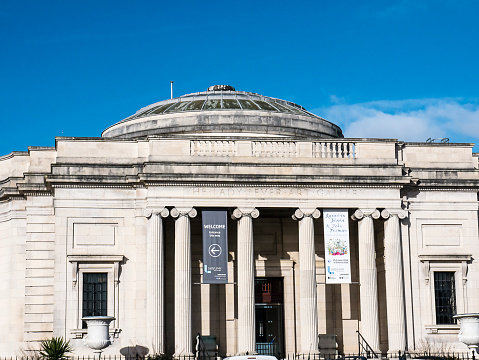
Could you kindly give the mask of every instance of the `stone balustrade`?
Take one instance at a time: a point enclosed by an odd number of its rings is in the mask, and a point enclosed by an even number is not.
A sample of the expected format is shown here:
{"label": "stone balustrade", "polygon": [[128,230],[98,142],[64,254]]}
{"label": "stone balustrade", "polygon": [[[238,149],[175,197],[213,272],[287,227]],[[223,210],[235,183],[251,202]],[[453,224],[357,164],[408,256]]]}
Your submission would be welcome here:
{"label": "stone balustrade", "polygon": [[[193,156],[242,156],[265,157],[296,157],[303,156],[315,158],[346,159],[353,159],[357,158],[357,147],[355,142],[343,141],[301,142],[301,145],[309,143],[309,154],[304,154],[304,151],[300,151],[298,143],[294,141],[233,141],[211,140],[190,140],[190,154]],[[246,148],[251,148],[251,153],[241,153],[237,150],[240,143],[247,143]],[[302,145],[302,149],[306,148]]]}
{"label": "stone balustrade", "polygon": [[340,158],[347,159],[356,158],[356,144],[353,142],[351,142],[323,141],[325,142],[313,142],[313,157],[326,158]]}
{"label": "stone balustrade", "polygon": [[191,140],[190,143],[191,155],[196,156],[236,156],[236,146],[235,141],[208,140],[207,140]]}
{"label": "stone balustrade", "polygon": [[288,141],[252,141],[252,155],[256,157],[297,157],[297,151],[296,142]]}

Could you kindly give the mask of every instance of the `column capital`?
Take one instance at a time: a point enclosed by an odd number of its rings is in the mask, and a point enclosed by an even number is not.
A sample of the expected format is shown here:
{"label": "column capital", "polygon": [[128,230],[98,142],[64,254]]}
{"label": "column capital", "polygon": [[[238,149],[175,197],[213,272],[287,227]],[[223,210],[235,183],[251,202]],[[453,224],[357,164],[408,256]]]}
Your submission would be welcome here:
{"label": "column capital", "polygon": [[380,212],[376,209],[357,209],[351,217],[351,219],[356,220],[360,220],[366,217],[370,217],[373,219],[379,219],[380,217]]}
{"label": "column capital", "polygon": [[385,219],[387,219],[391,217],[396,216],[400,219],[403,219],[407,217],[408,216],[408,212],[406,210],[400,209],[383,209],[381,212],[381,217]]}
{"label": "column capital", "polygon": [[292,216],[293,221],[294,220],[300,220],[305,217],[310,217],[316,219],[317,219],[321,216],[321,212],[320,210],[316,208],[310,208],[312,209],[305,208],[303,209],[297,208]]}
{"label": "column capital", "polygon": [[167,208],[163,207],[164,208],[156,209],[149,209],[151,208],[146,209],[143,211],[143,215],[148,219],[151,218],[152,215],[159,215],[163,218],[165,218],[169,216],[169,211]]}
{"label": "column capital", "polygon": [[173,218],[178,218],[182,216],[186,216],[192,218],[196,217],[197,215],[197,210],[194,208],[193,207],[189,208],[178,208],[174,207],[170,212],[170,213]]}
{"label": "column capital", "polygon": [[232,216],[231,216],[233,220],[238,220],[244,217],[258,218],[259,214],[259,210],[258,210],[255,208],[248,208],[250,209],[244,208],[236,208],[233,212]]}

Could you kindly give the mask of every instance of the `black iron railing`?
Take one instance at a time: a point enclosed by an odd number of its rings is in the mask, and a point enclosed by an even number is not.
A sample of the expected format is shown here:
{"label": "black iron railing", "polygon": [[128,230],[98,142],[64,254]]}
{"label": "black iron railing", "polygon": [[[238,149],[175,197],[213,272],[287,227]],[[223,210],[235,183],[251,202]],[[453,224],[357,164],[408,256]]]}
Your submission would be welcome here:
{"label": "black iron railing", "polygon": [[361,334],[357,330],[356,332],[358,335],[358,345],[359,351],[361,356],[365,356],[367,358],[381,358],[371,347]]}
{"label": "black iron railing", "polygon": [[[430,352],[422,353],[417,351],[415,352],[408,352],[393,354],[376,354],[377,358],[383,360],[390,360],[394,359],[401,360],[479,360],[473,352],[454,352],[436,353]],[[368,358],[362,353],[344,353],[336,355],[324,354],[294,354],[290,353],[276,358],[279,360],[365,360]],[[162,355],[164,354],[142,356],[138,355],[131,355],[127,356],[121,355],[102,355],[100,360],[199,360],[202,354],[198,353],[196,355],[190,356],[183,356],[175,357],[171,355]],[[0,360],[49,360],[40,356],[32,355],[34,356],[0,356]],[[70,356],[66,358],[69,360],[98,360],[98,356],[91,355],[87,356]],[[217,359],[225,358],[224,354],[217,357]],[[255,355],[249,355],[252,357]]]}

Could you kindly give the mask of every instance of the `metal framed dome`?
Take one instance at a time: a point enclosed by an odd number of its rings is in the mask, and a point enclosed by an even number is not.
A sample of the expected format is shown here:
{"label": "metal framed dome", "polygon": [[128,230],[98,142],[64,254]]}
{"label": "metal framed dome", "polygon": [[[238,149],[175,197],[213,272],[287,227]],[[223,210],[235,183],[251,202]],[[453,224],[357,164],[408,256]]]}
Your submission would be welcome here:
{"label": "metal framed dome", "polygon": [[330,138],[343,137],[341,129],[337,126],[322,118],[307,111],[303,107],[292,102],[265,96],[256,93],[237,91],[230,85],[216,85],[209,88],[208,91],[189,94],[155,103],[141,109],[131,116],[109,127],[102,133],[102,137],[115,138],[139,138],[151,135],[206,134],[234,134],[240,136],[251,135],[256,136],[267,135],[307,138],[313,137]]}

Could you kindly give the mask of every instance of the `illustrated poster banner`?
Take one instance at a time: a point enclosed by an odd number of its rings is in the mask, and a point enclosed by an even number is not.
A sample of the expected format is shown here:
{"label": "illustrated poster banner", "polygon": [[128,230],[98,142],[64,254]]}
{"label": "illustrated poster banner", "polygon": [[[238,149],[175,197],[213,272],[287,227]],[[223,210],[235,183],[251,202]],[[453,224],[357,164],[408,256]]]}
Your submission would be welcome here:
{"label": "illustrated poster banner", "polygon": [[350,251],[349,236],[349,218],[347,209],[323,209],[325,255],[326,269],[326,284],[351,283]]}
{"label": "illustrated poster banner", "polygon": [[227,211],[202,211],[203,254],[203,283],[212,284],[224,284],[228,282],[227,275],[228,250],[227,243]]}

